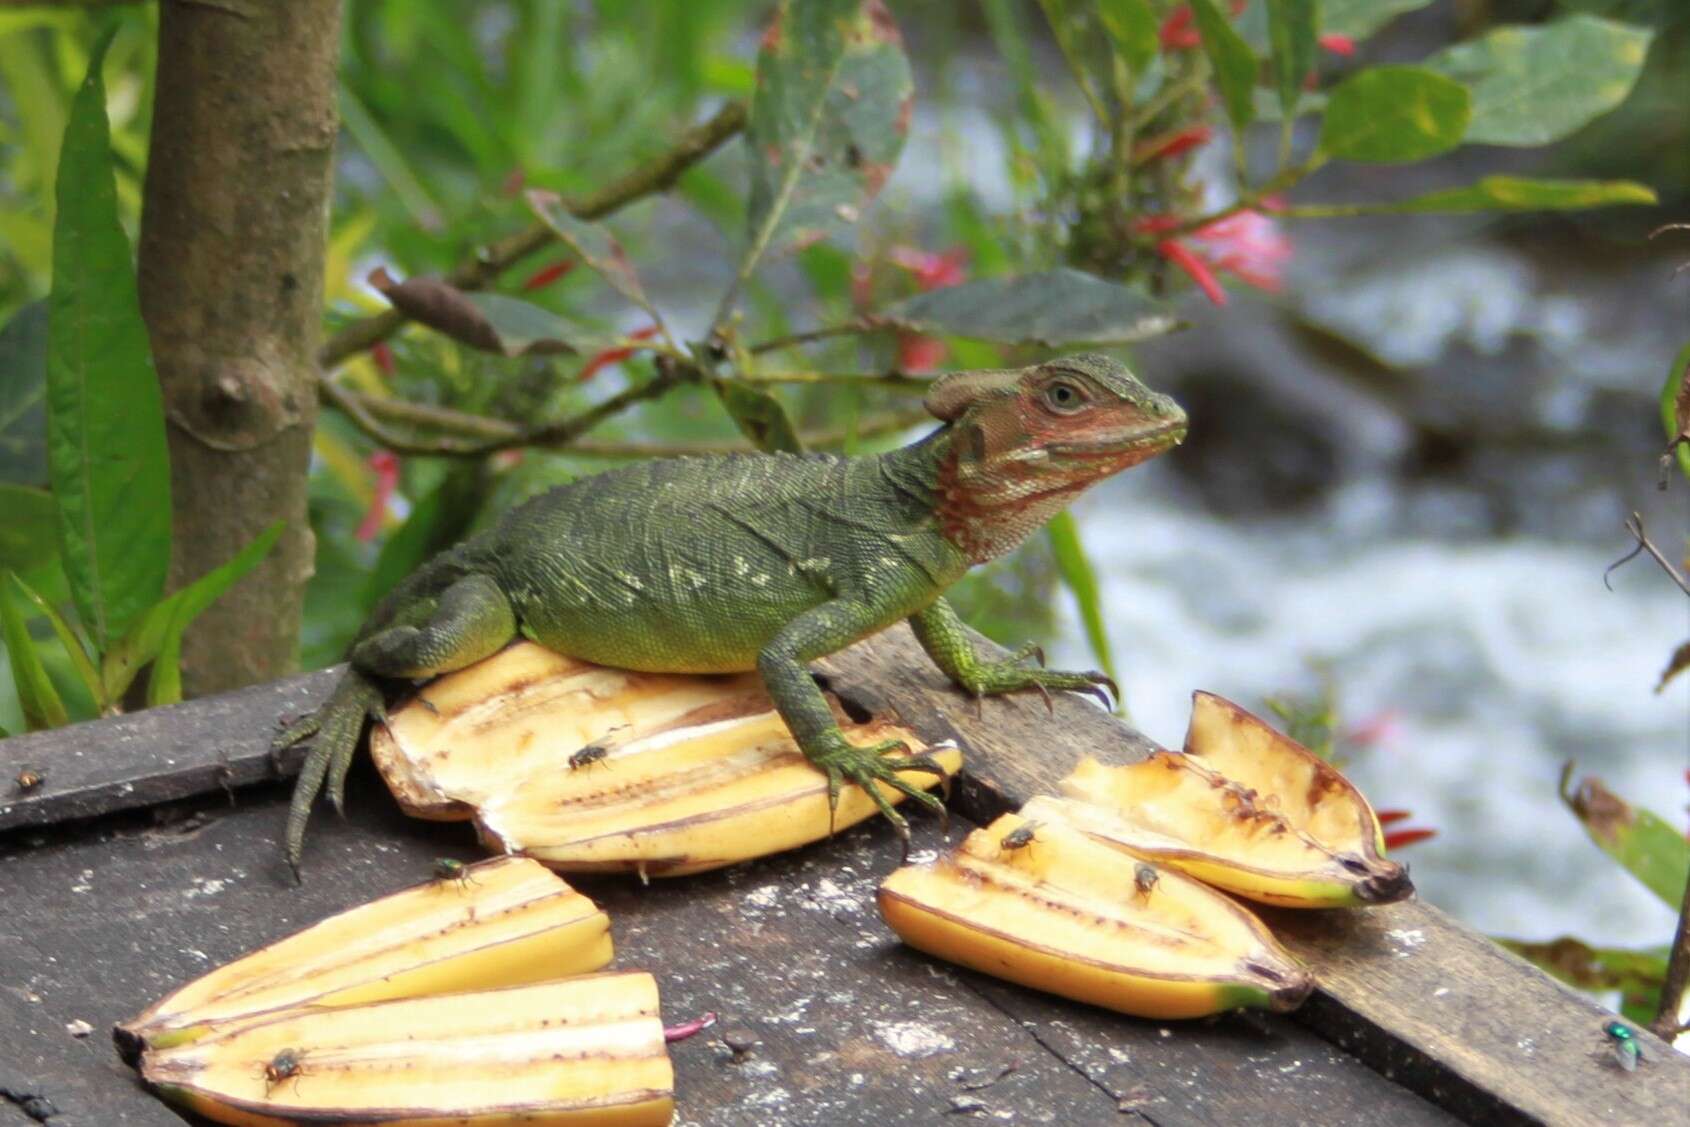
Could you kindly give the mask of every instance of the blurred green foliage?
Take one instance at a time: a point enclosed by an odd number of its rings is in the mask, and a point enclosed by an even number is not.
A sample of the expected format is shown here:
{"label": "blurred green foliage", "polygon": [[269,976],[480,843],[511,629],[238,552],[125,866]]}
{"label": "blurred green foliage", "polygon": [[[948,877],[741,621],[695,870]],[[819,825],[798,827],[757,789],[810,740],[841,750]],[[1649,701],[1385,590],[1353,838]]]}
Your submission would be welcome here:
{"label": "blurred green foliage", "polygon": [[[933,115],[937,148],[916,158],[943,175],[920,189],[923,207],[882,207],[849,238],[817,243],[749,279],[744,319],[770,336],[835,323],[931,287],[921,255],[951,257],[961,278],[990,278],[1076,262],[1157,289],[1171,284],[1153,243],[1121,225],[1145,211],[1201,215],[1186,156],[1127,169],[1103,167],[1112,147],[1193,126],[1321,113],[1325,96],[1294,81],[1312,66],[1327,87],[1355,69],[1308,42],[1320,30],[1365,38],[1426,7],[1428,0],[1365,4],[1328,0],[1318,24],[1303,3],[1198,4],[1189,48],[1169,46],[1173,0],[984,0],[978,5],[891,4],[917,64],[917,113]],[[407,276],[442,272],[531,221],[522,191],[536,187],[578,197],[651,158],[724,98],[752,98],[766,2],[722,0],[629,4],[524,0],[414,0],[404,4],[347,4],[341,77],[342,137],[327,267],[326,331],[386,308],[359,280],[373,265],[392,264]],[[308,594],[302,660],[313,667],[336,659],[375,590],[422,554],[477,527],[536,490],[616,463],[578,452],[520,451],[472,463],[406,456],[392,490],[370,460],[377,447],[337,411],[324,411],[317,438],[310,502],[320,551]],[[102,19],[119,27],[106,67],[120,218],[134,236],[150,113],[157,11],[143,4],[103,15],[54,8],[0,13],[0,320],[48,290],[53,178],[68,109]],[[370,395],[508,420],[566,417],[653,373],[650,356],[633,356],[584,386],[576,358],[494,358],[415,327],[341,366],[340,381]],[[642,271],[718,283],[744,234],[746,174],[739,146],[684,174],[675,191],[684,208],[643,204],[614,217],[612,228]],[[1095,652],[1107,663],[1107,616],[1073,525],[966,580],[955,599],[968,617],[998,639],[1050,636],[1058,584],[1071,591]],[[1497,0],[1465,6],[1470,40],[1507,21],[1543,22],[1580,13],[1657,30],[1639,92],[1608,121],[1657,123],[1685,66],[1686,11],[1670,0]],[[819,384],[782,389],[778,398],[799,433],[832,435],[846,450],[900,441],[904,433],[886,423],[913,406],[907,391]],[[951,338],[924,351],[908,337],[888,333],[817,341],[804,360],[817,371],[881,372],[917,359],[949,367],[1024,362],[1043,351]],[[502,289],[613,336],[643,323],[584,268],[546,280],[568,256],[560,246],[507,273]],[[595,428],[598,443],[710,443],[736,440],[735,425],[706,387],[685,387]],[[1008,200],[986,201],[965,159],[981,112],[1003,145]],[[1605,170],[1608,122],[1560,149],[1565,172]],[[10,457],[8,424],[30,419],[31,404],[0,395],[0,458]],[[31,574],[50,601],[65,592],[62,574]],[[1405,160],[1409,155],[1367,140],[1353,155]],[[1465,111],[1441,125],[1436,146],[1453,144]],[[18,725],[16,706],[0,687],[0,725]],[[668,311],[682,323],[701,315],[713,295],[700,294],[697,308]],[[1476,206],[1504,205],[1492,191],[1465,197]],[[1532,205],[1554,204],[1554,191],[1533,188]],[[1690,180],[1681,170],[1664,178],[1671,192]],[[1214,80],[1225,98],[1211,104],[1202,89]],[[1350,153],[1344,136],[1322,158]]]}

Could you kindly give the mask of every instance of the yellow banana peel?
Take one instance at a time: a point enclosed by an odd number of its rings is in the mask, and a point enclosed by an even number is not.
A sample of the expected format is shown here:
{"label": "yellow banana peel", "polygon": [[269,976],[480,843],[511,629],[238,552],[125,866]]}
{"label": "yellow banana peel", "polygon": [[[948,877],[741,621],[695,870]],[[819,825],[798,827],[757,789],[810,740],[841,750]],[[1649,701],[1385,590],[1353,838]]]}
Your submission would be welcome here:
{"label": "yellow banana peel", "polygon": [[673,1071],[666,1052],[655,980],[643,971],[599,974],[493,990],[385,1001],[340,1008],[299,1007],[233,1026],[190,1044],[146,1050],[141,1060],[142,1078],[166,1099],[215,1121],[242,1127],[326,1123],[381,1124],[385,1127],[496,1127],[643,1127],[670,1123],[673,1109]]}
{"label": "yellow banana peel", "polygon": [[1309,975],[1257,919],[1234,901],[1199,882],[1144,862],[1124,863],[1120,853],[1063,824],[1008,814],[969,835],[955,852],[931,863],[901,867],[880,885],[879,904],[883,917],[906,943],[937,956],[1007,980],[1138,1016],[1169,1019],[1196,1017],[1244,1006],[1288,1010],[1299,1004],[1313,986]]}
{"label": "yellow banana peel", "polygon": [[1060,819],[1129,854],[1174,867],[1228,892],[1264,903],[1293,908],[1359,907],[1400,901],[1414,893],[1406,868],[1384,857],[1382,828],[1366,799],[1337,769],[1242,708],[1214,694],[1197,692],[1184,754],[1162,751],[1131,765],[1105,766],[1088,757],[1061,783],[1068,800],[1040,796],[1022,809],[1028,816]]}
{"label": "yellow banana peel", "polygon": [[[704,871],[807,844],[876,814],[875,805],[859,787],[846,785],[830,818],[825,776],[806,761],[754,676],[715,678],[642,674],[588,665],[525,643],[425,687],[422,698],[396,710],[371,739],[375,760],[404,809],[428,818],[473,818],[484,840],[501,851],[526,855],[565,872],[637,871],[643,876],[671,876]],[[842,730],[855,743],[902,738],[916,755],[928,749],[910,731],[881,721],[858,723],[841,716]],[[931,749],[935,760],[953,774],[961,767],[961,753],[951,747]],[[929,772],[904,772],[902,779],[925,788],[937,782]],[[904,796],[882,787],[891,803]]]}
{"label": "yellow banana peel", "polygon": [[1172,867],[1218,888],[1263,903],[1292,908],[1329,908],[1383,903],[1400,899],[1413,891],[1405,871],[1395,863],[1359,851],[1336,848],[1297,828],[1270,800],[1210,770],[1187,755],[1159,751],[1140,763],[1110,767],[1086,757],[1061,784],[1071,798],[1037,797],[1023,806],[1022,813],[1031,818],[1061,821],[1129,855]]}
{"label": "yellow banana peel", "polygon": [[1198,757],[1209,769],[1264,796],[1270,796],[1277,809],[1294,827],[1335,851],[1354,853],[1370,860],[1384,858],[1384,832],[1373,809],[1357,788],[1336,768],[1246,710],[1218,695],[1200,691],[1193,693],[1193,707],[1184,748],[1187,755]]}
{"label": "yellow banana peel", "polygon": [[128,1052],[190,1043],[219,1030],[296,1006],[339,1007],[382,1000],[518,984],[599,970],[609,963],[613,951],[607,915],[542,865],[524,858],[500,858],[465,867],[455,878],[436,880],[340,913],[223,966],[178,989],[117,1030],[118,1045]]}

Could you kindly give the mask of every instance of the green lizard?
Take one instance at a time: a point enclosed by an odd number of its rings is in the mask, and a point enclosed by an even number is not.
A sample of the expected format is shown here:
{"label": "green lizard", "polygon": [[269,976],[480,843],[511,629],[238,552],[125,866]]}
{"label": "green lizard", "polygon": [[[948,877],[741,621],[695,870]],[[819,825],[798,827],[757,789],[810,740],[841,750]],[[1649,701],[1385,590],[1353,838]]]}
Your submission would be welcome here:
{"label": "green lizard", "polygon": [[907,824],[871,783],[878,780],[930,808],[943,809],[940,799],[899,779],[897,771],[943,769],[897,741],[857,747],[846,740],[805,664],[907,618],[923,648],[955,684],[976,697],[1024,689],[1101,691],[1102,674],[1054,671],[1028,664],[1032,646],[1003,661],[980,661],[943,592],[975,565],[1002,555],[1094,483],[1158,454],[1184,438],[1187,418],[1174,400],[1149,390],[1114,359],[1085,353],[1022,369],[956,372],[933,382],[925,406],[944,426],[910,446],[874,456],[745,455],[648,461],[555,488],[514,509],[494,528],[434,557],[380,601],[350,647],[350,668],[322,708],[278,735],[277,750],[316,736],[293,793],[285,855],[297,874],[309,809],[325,782],[336,809],[366,720],[382,716],[385,686],[460,669],[494,653],[519,635],[572,658],[643,671],[721,673],[756,669],[801,750],[828,778],[831,803],[845,780],[864,788],[907,841]]}

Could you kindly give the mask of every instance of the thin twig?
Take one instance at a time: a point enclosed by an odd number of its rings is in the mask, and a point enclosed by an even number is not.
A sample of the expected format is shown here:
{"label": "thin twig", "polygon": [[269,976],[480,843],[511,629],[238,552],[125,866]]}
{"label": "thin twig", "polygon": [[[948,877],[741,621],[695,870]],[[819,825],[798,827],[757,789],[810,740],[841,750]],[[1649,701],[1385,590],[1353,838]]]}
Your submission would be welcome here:
{"label": "thin twig", "polygon": [[1604,585],[1612,590],[1608,578],[1611,573],[1641,553],[1646,551],[1685,595],[1690,596],[1690,583],[1651,541],[1646,534],[1641,515],[1634,511],[1625,523],[1625,529],[1636,541],[1636,547],[1606,569],[1603,576]]}
{"label": "thin twig", "polygon": [[898,372],[872,374],[795,371],[762,373],[740,377],[743,382],[761,384],[787,384],[877,386],[895,390],[925,393],[931,385],[932,378],[912,376]]}
{"label": "thin twig", "polygon": [[[398,407],[395,402],[364,395],[325,379],[320,383],[324,396],[372,440],[398,454],[455,457],[478,457],[508,449],[523,447],[553,448],[568,446],[592,428],[636,403],[660,397],[680,384],[680,380],[660,376],[641,384],[635,385],[569,418],[532,427],[415,404]],[[426,439],[400,433],[376,417],[378,412],[408,416],[408,420],[423,425],[477,431],[482,437],[471,439],[452,435]]]}
{"label": "thin twig", "polygon": [[747,350],[750,354],[762,354],[834,337],[864,333],[888,326],[878,326],[862,318],[838,325],[822,327],[776,338],[750,345]]}
{"label": "thin twig", "polygon": [[[569,212],[582,220],[599,219],[642,197],[668,189],[688,169],[743,129],[747,115],[745,104],[737,101],[725,104],[714,116],[684,133],[670,150],[585,198],[567,205]],[[545,225],[538,223],[482,248],[475,257],[460,264],[446,277],[448,285],[470,291],[484,288],[506,269],[553,242],[555,235]],[[394,309],[344,326],[319,350],[319,364],[330,370],[350,357],[393,335],[408,319]]]}
{"label": "thin twig", "polygon": [[1661,992],[1657,1012],[1651,1025],[1651,1030],[1670,1044],[1685,1029],[1678,1016],[1687,990],[1690,986],[1690,882],[1687,883],[1682,902],[1666,975]]}
{"label": "thin twig", "polygon": [[[708,441],[678,443],[603,442],[583,439],[570,444],[567,452],[578,455],[603,458],[632,459],[708,456],[739,453],[756,453],[756,448],[741,440]],[[806,450],[828,450],[840,447],[853,437],[859,441],[900,433],[931,419],[925,412],[905,411],[873,415],[859,422],[854,435],[845,427],[802,433],[798,437]]]}

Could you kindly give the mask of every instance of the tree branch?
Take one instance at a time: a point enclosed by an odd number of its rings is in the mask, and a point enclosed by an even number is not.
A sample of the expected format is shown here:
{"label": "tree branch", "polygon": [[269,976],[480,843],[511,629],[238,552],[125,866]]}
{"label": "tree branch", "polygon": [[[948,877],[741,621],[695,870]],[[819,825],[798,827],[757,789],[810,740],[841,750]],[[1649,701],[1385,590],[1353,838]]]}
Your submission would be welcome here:
{"label": "tree branch", "polygon": [[[588,441],[578,436],[631,404],[657,396],[681,382],[660,377],[631,389],[583,413],[558,423],[529,428],[504,420],[391,397],[371,396],[330,381],[323,381],[324,398],[344,413],[369,438],[396,453],[408,455],[472,457],[517,447],[567,447],[571,452],[587,456],[617,458],[675,457],[752,451],[752,447],[740,441],[665,444]],[[899,411],[871,416],[856,428],[857,438],[871,438],[911,427],[929,418],[923,411]],[[838,446],[851,435],[844,427],[802,435],[806,448]],[[451,433],[433,438],[421,438],[391,426],[389,422]]]}
{"label": "tree branch", "polygon": [[1690,883],[1687,883],[1681,906],[1674,940],[1656,1014],[1650,1029],[1670,1045],[1682,1031],[1679,1014],[1687,990],[1690,986]]}
{"label": "tree branch", "polygon": [[925,393],[933,382],[930,377],[913,376],[894,371],[874,374],[797,371],[764,373],[740,377],[744,383],[761,384],[786,384],[876,386],[893,390]]}
{"label": "tree branch", "polygon": [[839,325],[822,327],[776,338],[750,345],[747,350],[750,354],[762,354],[834,337],[865,333],[892,326],[879,326],[871,323],[864,317]]}
{"label": "tree branch", "polygon": [[[507,449],[523,447],[566,447],[593,427],[635,404],[660,397],[684,382],[678,378],[660,375],[644,383],[633,386],[569,418],[529,427],[498,419],[359,393],[325,378],[319,384],[323,396],[374,441],[398,454],[455,457],[479,457]],[[377,416],[383,414],[429,428],[455,430],[457,435],[423,439],[392,429]]]}
{"label": "tree branch", "polygon": [[[670,150],[585,198],[568,204],[569,212],[583,220],[599,219],[642,197],[668,189],[689,168],[743,129],[747,113],[744,103],[736,101],[725,104],[714,116],[684,133]],[[505,270],[554,241],[553,232],[541,223],[536,224],[484,247],[473,258],[458,265],[446,278],[448,285],[470,291],[484,288]],[[407,320],[404,315],[392,310],[345,325],[319,351],[319,363],[327,370],[394,334]]]}

